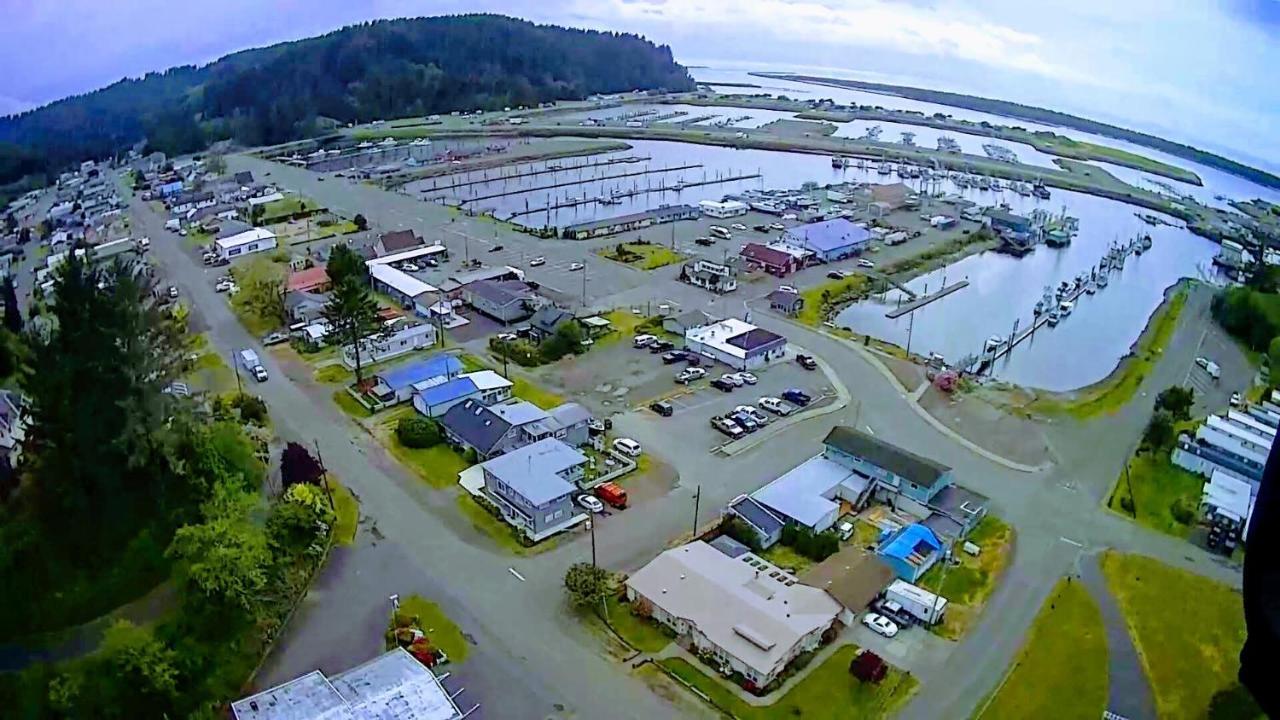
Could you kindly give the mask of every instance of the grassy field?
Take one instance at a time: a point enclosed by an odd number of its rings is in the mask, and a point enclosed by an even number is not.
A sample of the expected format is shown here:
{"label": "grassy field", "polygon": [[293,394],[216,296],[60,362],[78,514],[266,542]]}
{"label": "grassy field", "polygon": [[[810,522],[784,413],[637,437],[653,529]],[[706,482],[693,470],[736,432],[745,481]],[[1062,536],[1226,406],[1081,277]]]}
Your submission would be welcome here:
{"label": "grassy field", "polygon": [[525,378],[518,376],[513,376],[512,380],[513,386],[512,390],[514,395],[531,403],[543,409],[549,409],[564,403],[566,399]]}
{"label": "grassy field", "polygon": [[264,205],[262,220],[264,224],[270,223],[307,209],[317,209],[321,206],[317,203],[298,196],[288,196],[282,199],[271,202]]}
{"label": "grassy field", "polygon": [[340,363],[333,363],[316,369],[313,376],[317,382],[329,384],[342,384],[344,386],[353,382],[353,372]]}
{"label": "grassy field", "polygon": [[829,280],[801,291],[801,296],[805,304],[797,315],[797,321],[815,327],[825,320],[827,314],[832,308],[861,296],[869,284],[869,279],[866,275],[857,274],[840,280]]}
{"label": "grassy field", "polygon": [[329,481],[336,510],[336,519],[334,527],[334,540],[339,545],[348,545],[353,542],[358,528],[359,514],[359,502],[351,491],[340,482],[330,476]]}
{"label": "grassy field", "polygon": [[558,544],[559,536],[553,536],[531,547],[524,546],[516,536],[514,528],[502,520],[493,516],[465,491],[456,496],[456,504],[462,516],[471,523],[474,529],[490,537],[501,547],[512,554],[520,556],[531,556],[554,549]]}
{"label": "grassy field", "polygon": [[1014,663],[1008,676],[978,717],[991,720],[1026,718],[1043,718],[1093,720],[1100,718],[1106,707],[1108,676],[1106,639],[1100,610],[1082,584],[1061,580],[1040,611],[1030,631],[1028,639]]}
{"label": "grassy field", "polygon": [[631,605],[614,593],[607,601],[608,620],[613,629],[633,647],[641,652],[652,653],[660,651],[672,642],[672,638],[667,634],[653,621],[637,616],[631,612]]}
{"label": "grassy field", "polygon": [[339,389],[334,391],[333,398],[335,404],[345,413],[353,418],[360,419],[371,417],[372,413],[364,406],[349,394],[346,389]]}
{"label": "grassy field", "polygon": [[[596,253],[602,257],[629,265],[644,270],[651,270],[682,261],[685,256],[666,246],[655,244],[621,243],[619,245],[603,248]],[[624,254],[618,255],[619,247],[623,249]]]}
{"label": "grassy field", "polygon": [[383,443],[397,459],[433,488],[442,489],[458,484],[458,474],[470,466],[465,459],[454,449],[443,443],[424,449],[415,449],[402,446],[392,432]]}
{"label": "grassy field", "polygon": [[1031,403],[1030,409],[1037,412],[1069,414],[1079,419],[1085,419],[1104,413],[1114,413],[1131,399],[1159,359],[1175,330],[1186,300],[1186,292],[1180,288],[1156,310],[1137,342],[1131,355],[1124,358],[1113,372],[1101,381],[1079,391],[1069,397],[1053,396],[1042,397]]}
{"label": "grassy field", "polygon": [[[1128,480],[1123,470],[1108,501],[1108,507],[1117,512],[1133,518],[1139,523],[1164,533],[1183,538],[1187,538],[1194,525],[1181,523],[1174,515],[1174,507],[1179,503],[1194,512],[1199,503],[1204,483],[1204,478],[1174,465],[1167,452],[1135,456],[1128,464]],[[1135,513],[1130,513],[1124,506],[1130,498]]]}
{"label": "grassy field", "polygon": [[469,653],[470,646],[460,628],[446,616],[437,604],[415,594],[400,600],[400,612],[418,617],[418,626],[426,635],[431,644],[447,654],[451,663],[462,663]]}
{"label": "grassy field", "polygon": [[1108,551],[1101,558],[1102,569],[1122,611],[1154,692],[1158,716],[1164,719],[1204,718],[1215,695],[1230,693],[1236,689],[1240,647],[1246,639],[1241,595],[1230,588],[1194,574],[1170,567],[1148,557]]}
{"label": "grassy field", "polygon": [[763,559],[775,565],[796,575],[801,575],[815,564],[813,560],[801,555],[792,548],[778,543],[759,554]]}
{"label": "grassy field", "polygon": [[1030,133],[1029,142],[1038,149],[1047,153],[1080,160],[1094,160],[1107,162],[1144,171],[1196,185],[1202,185],[1202,181],[1197,174],[1188,170],[1120,149],[1087,142],[1077,141],[1057,134],[1050,139]]}
{"label": "grassy field", "polygon": [[956,554],[960,564],[946,568],[945,578],[941,564],[935,565],[920,580],[919,585],[946,598],[949,603],[943,622],[933,628],[939,635],[952,640],[959,639],[978,618],[987,600],[994,591],[996,583],[1009,561],[1013,548],[1014,534],[1012,528],[998,518],[988,514],[970,534],[967,539],[982,548],[977,558],[961,551]]}
{"label": "grassy field", "polygon": [[913,676],[894,669],[879,685],[863,684],[848,672],[849,663],[857,655],[857,647],[845,646],[837,650],[829,658],[772,705],[761,707],[749,705],[740,699],[717,680],[680,658],[661,660],[663,667],[710,698],[716,706],[728,711],[739,720],[780,720],[784,718],[804,718],[808,720],[846,720],[850,718],[869,719],[891,716],[910,696],[918,683]]}

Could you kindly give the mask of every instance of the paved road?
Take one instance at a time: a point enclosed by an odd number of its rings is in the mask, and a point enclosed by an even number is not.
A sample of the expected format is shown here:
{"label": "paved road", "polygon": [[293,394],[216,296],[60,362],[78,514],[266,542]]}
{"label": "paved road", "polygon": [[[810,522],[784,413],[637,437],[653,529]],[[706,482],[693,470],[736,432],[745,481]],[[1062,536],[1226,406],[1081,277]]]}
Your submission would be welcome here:
{"label": "paved road", "polygon": [[[829,427],[849,423],[952,466],[966,485],[992,498],[992,510],[1012,523],[1019,535],[1011,564],[977,626],[948,653],[931,653],[913,668],[925,682],[902,715],[925,718],[966,716],[1001,678],[1053,583],[1076,565],[1081,554],[1111,547],[1140,552],[1238,586],[1239,572],[1185,542],[1150,532],[1098,507],[1146,422],[1155,391],[1182,381],[1207,337],[1203,320],[1183,323],[1135,401],[1116,414],[1087,424],[1071,423],[1049,431],[1061,464],[1038,474],[1010,470],[972,453],[924,420],[874,365],[842,341],[791,324],[748,303],[772,287],[749,286],[733,298],[716,298],[674,281],[674,267],[645,275],[587,256],[588,272],[606,280],[588,289],[588,304],[602,307],[674,301],[683,309],[702,307],[730,316],[752,312],[753,322],[787,336],[830,362],[855,399],[845,410],[792,427],[762,447],[731,458],[692,454],[668,457],[661,422],[645,413],[619,415],[618,427],[679,468],[680,483],[669,495],[602,521],[598,538],[601,563],[620,569],[635,569],[693,524],[693,492],[700,483],[705,517],[737,494],[751,490],[814,453]],[[267,355],[272,380],[260,387],[285,437],[318,438],[327,464],[357,490],[383,541],[371,536],[334,560],[307,610],[297,619],[272,664],[280,678],[369,650],[350,647],[352,617],[373,628],[386,594],[396,588],[416,587],[436,598],[477,640],[477,658],[461,667],[460,675],[493,717],[558,716],[557,702],[578,717],[665,717],[675,710],[600,655],[599,643],[562,609],[559,580],[569,563],[588,556],[589,546],[581,536],[546,554],[517,560],[503,555],[459,519],[450,493],[431,492],[405,474],[371,439],[359,435],[322,392],[309,394],[306,382],[289,383]],[[432,223],[448,223],[446,210],[378,189],[317,180],[308,172],[236,156],[228,161],[232,169],[247,169],[348,213],[360,212],[382,228],[412,227],[433,240]],[[226,352],[250,342],[198,267],[173,237],[157,227],[150,231],[156,253],[209,323],[215,345]],[[511,252],[544,254],[551,265],[584,255],[579,246],[504,232],[498,239]],[[1202,318],[1209,293],[1193,291],[1187,306],[1188,318]],[[468,229],[485,220],[459,219]],[[516,580],[509,566],[528,580]]]}

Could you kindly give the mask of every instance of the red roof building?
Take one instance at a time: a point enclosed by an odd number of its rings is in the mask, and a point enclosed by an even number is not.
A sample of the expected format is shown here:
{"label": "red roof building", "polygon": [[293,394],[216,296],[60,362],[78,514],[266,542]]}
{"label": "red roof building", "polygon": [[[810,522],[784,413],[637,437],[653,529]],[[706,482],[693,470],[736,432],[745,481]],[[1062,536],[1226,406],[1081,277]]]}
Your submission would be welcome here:
{"label": "red roof building", "polygon": [[288,277],[286,286],[289,291],[297,291],[315,293],[328,291],[330,284],[330,279],[323,265],[292,273]]}
{"label": "red roof building", "polygon": [[740,257],[744,260],[748,267],[761,269],[778,277],[783,277],[800,268],[800,260],[796,256],[780,250],[754,243],[747,243],[740,252]]}

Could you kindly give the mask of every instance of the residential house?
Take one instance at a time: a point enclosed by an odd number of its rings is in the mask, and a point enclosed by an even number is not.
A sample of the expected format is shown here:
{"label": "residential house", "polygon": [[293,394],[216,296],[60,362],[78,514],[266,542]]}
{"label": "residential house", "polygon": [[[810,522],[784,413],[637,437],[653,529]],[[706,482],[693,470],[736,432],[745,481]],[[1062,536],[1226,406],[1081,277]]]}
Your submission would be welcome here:
{"label": "residential house", "polygon": [[374,247],[378,257],[406,251],[417,248],[425,243],[412,230],[399,230],[381,234]]}
{"label": "residential house", "polygon": [[525,276],[523,270],[510,266],[496,266],[492,267],[486,267],[453,275],[441,283],[441,289],[451,300],[462,298],[466,289],[475,283],[486,281],[523,281]]}
{"label": "residential house", "polygon": [[532,541],[537,542],[588,518],[574,506],[573,497],[585,472],[587,457],[576,449],[555,438],[544,438],[487,461],[480,465],[483,472],[485,493],[499,509],[504,519]]}
{"label": "residential house", "polygon": [[952,470],[934,461],[893,445],[848,426],[835,426],[824,439],[824,456],[844,466],[875,483],[875,498],[921,518],[929,516],[931,502],[942,489],[954,484]]}
{"label": "residential house", "polygon": [[412,275],[385,264],[367,264],[373,289],[390,297],[402,306],[423,317],[429,316],[430,306],[439,300],[440,289]]}
{"label": "residential house", "polygon": [[714,359],[738,370],[754,369],[764,366],[767,362],[784,356],[787,345],[786,338],[735,318],[728,318],[715,323],[689,329],[685,334],[686,348]]}
{"label": "residential house", "polygon": [[174,196],[170,201],[170,209],[175,214],[184,214],[193,209],[212,207],[218,203],[212,192],[206,191],[192,193],[185,193]]}
{"label": "residential house", "polygon": [[392,717],[416,720],[462,720],[465,716],[454,701],[462,690],[449,692],[432,670],[403,648],[397,647],[359,666],[330,677],[316,670],[282,684],[231,703],[231,717],[235,720],[384,720]]}
{"label": "residential house", "polygon": [[683,265],[681,270],[680,279],[690,284],[718,294],[723,294],[734,291],[737,287],[737,267],[731,264],[714,262],[704,259],[699,259],[694,262]]}
{"label": "residential house", "polygon": [[780,290],[775,290],[767,296],[771,309],[788,315],[795,316],[804,308],[804,298],[799,294],[795,292]]}
{"label": "residential house", "polygon": [[277,248],[277,241],[275,233],[265,228],[254,228],[232,236],[215,240],[215,251],[223,260],[229,260],[249,254],[271,250]]}
{"label": "residential house", "polygon": [[479,312],[504,324],[520,321],[530,316],[539,306],[539,296],[528,284],[519,280],[496,281],[492,280],[484,280],[469,284],[463,288],[463,299]]}
{"label": "residential house", "polygon": [[914,522],[888,534],[878,547],[877,553],[892,570],[897,577],[909,583],[915,584],[930,568],[944,556],[944,543],[930,528]]}
{"label": "residential house", "polygon": [[442,383],[430,386],[416,392],[413,396],[413,405],[419,413],[432,418],[440,417],[455,405],[466,400],[474,399],[486,405],[491,405],[510,400],[513,383],[490,369],[459,375]]}
{"label": "residential house", "polygon": [[[437,330],[432,324],[405,324],[397,328],[391,325],[388,332],[364,338],[359,343],[360,362],[362,366],[388,360],[417,350],[435,346],[437,339]],[[354,369],[356,362],[356,349],[351,345],[345,345],[342,350],[342,358],[345,365]],[[405,397],[396,401],[401,403],[409,398]]]}
{"label": "residential house", "polygon": [[328,298],[323,295],[298,291],[286,291],[284,299],[285,310],[291,324],[303,323],[310,324],[322,318]]}
{"label": "residential house", "polygon": [[537,310],[529,320],[530,333],[533,340],[539,343],[552,336],[561,325],[575,321],[574,314],[551,305],[547,305]]}
{"label": "residential house", "polygon": [[238,171],[232,177],[232,181],[237,185],[243,188],[251,187],[254,183],[254,179],[252,173],[249,171]]}
{"label": "residential house", "polygon": [[323,293],[330,289],[331,283],[325,265],[318,265],[307,269],[291,273],[286,280],[286,292]]}
{"label": "residential house", "polygon": [[563,229],[563,237],[577,240],[606,236],[675,221],[697,219],[700,213],[698,208],[690,205],[677,205],[675,206],[662,206],[656,209],[616,217],[599,219],[570,225]]}
{"label": "residential house", "polygon": [[844,217],[789,228],[784,232],[782,241],[787,244],[812,251],[819,262],[835,262],[861,253],[868,247],[871,235],[867,229],[856,225]]}
{"label": "residential house", "polygon": [[719,319],[701,310],[690,310],[683,313],[663,318],[662,324],[664,330],[683,337],[690,329],[716,323]]}
{"label": "residential house", "polygon": [[784,277],[802,267],[799,259],[794,255],[778,249],[755,243],[747,243],[741,249],[740,256],[748,268],[761,270],[778,277]]}
{"label": "residential house", "polygon": [[559,427],[556,433],[557,438],[574,447],[580,447],[586,445],[590,439],[589,424],[592,419],[590,412],[582,405],[572,402],[566,402],[547,411],[551,418]]}
{"label": "residential house", "polygon": [[726,514],[733,516],[744,522],[756,537],[758,545],[763,549],[768,549],[780,541],[786,521],[771,510],[749,495],[740,495],[728,504]]}
{"label": "residential house", "polygon": [[814,456],[752,493],[750,497],[785,522],[814,533],[820,533],[832,528],[845,507],[853,509],[861,508],[868,501],[873,481],[870,477],[859,473],[837,459],[832,459],[824,453]]}
{"label": "residential house", "polygon": [[844,544],[836,553],[804,572],[799,579],[806,584],[825,591],[846,609],[840,620],[847,625],[852,624],[853,617],[867,609],[878,595],[891,583],[894,577],[894,570],[886,564],[880,556],[864,552],[863,548],[850,544]]}
{"label": "residential house", "polygon": [[[489,406],[474,399],[468,399],[453,406],[440,417],[440,424],[451,444],[475,451],[480,460],[496,457],[542,439],[553,438],[568,443],[585,443],[587,433],[583,430],[590,416],[579,425],[576,411],[563,410],[563,405],[549,412],[523,400]],[[568,426],[561,423],[560,416],[574,422]]]}
{"label": "residential house", "polygon": [[382,403],[401,403],[409,400],[417,393],[427,388],[444,383],[461,374],[464,368],[460,360],[455,355],[438,353],[430,356],[377,371],[373,376],[374,381],[371,392]]}
{"label": "residential house", "polygon": [[801,583],[796,578],[751,553],[732,558],[704,542],[698,541],[665,551],[625,581],[628,600],[677,634],[680,643],[745,679],[749,688],[767,688],[797,656],[819,648],[826,634],[837,631],[842,608],[827,592]]}
{"label": "residential house", "polygon": [[23,398],[17,393],[10,390],[0,390],[0,451],[8,460],[10,467],[16,467],[21,455],[22,445],[25,440],[26,421]]}

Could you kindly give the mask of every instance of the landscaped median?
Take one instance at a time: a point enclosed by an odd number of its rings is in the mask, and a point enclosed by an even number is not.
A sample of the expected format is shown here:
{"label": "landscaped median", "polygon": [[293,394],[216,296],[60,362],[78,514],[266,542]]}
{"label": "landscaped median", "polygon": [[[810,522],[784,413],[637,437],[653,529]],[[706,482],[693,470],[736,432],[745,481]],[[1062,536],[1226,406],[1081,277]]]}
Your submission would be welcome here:
{"label": "landscaped median", "polygon": [[1008,674],[995,693],[979,711],[977,718],[1054,718],[1092,720],[1100,717],[1106,708],[1108,683],[1107,646],[1101,613],[1088,591],[1081,583],[1061,580],[1040,610],[1026,642]]}
{"label": "landscaped median", "polygon": [[1013,528],[989,513],[965,539],[981,548],[976,557],[957,549],[954,556],[958,564],[946,566],[939,562],[920,579],[919,586],[947,598],[948,604],[943,622],[932,629],[941,636],[953,640],[959,639],[978,618],[1010,559],[1014,541]]}
{"label": "landscaped median", "polygon": [[686,256],[669,247],[645,241],[640,240],[627,243],[619,243],[614,246],[598,250],[597,254],[604,258],[625,264],[643,270],[652,270],[668,265],[677,263],[683,260]]}

